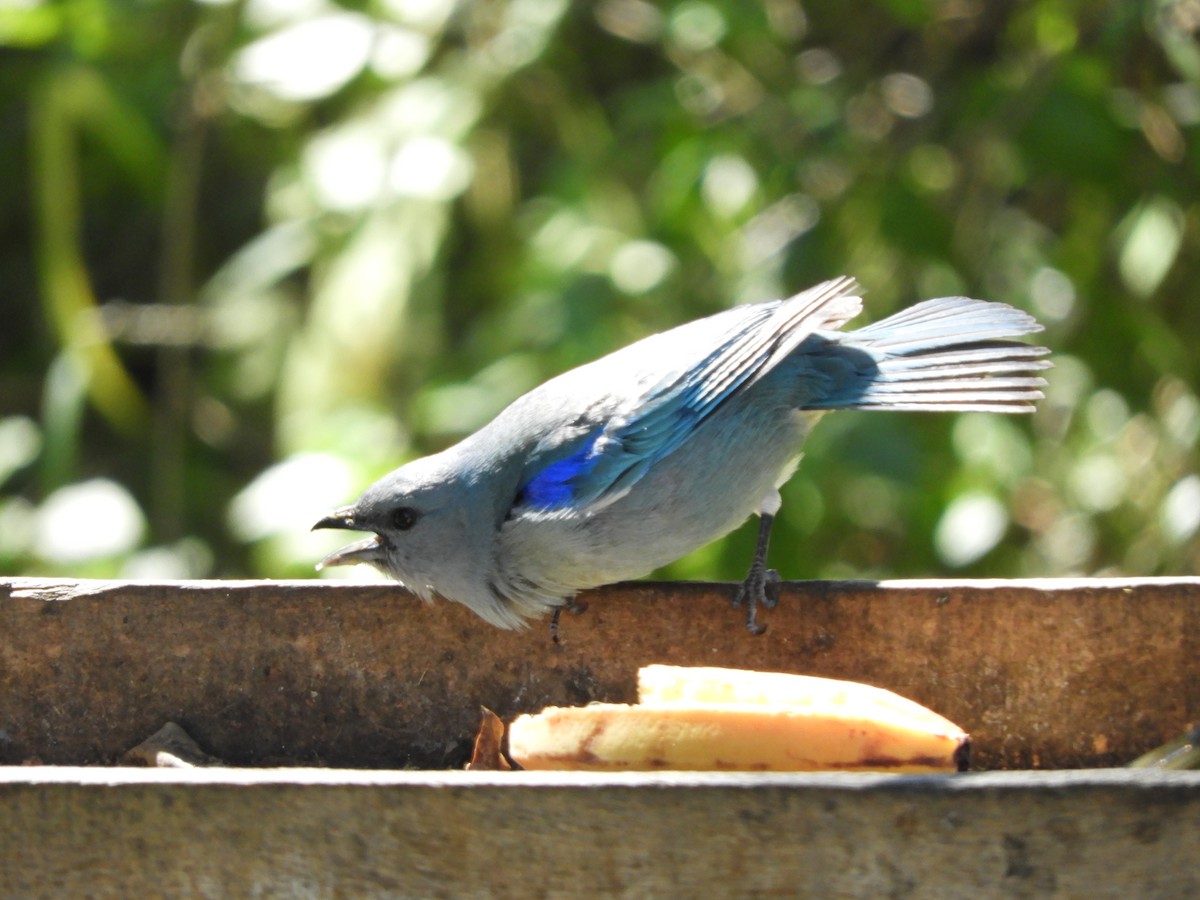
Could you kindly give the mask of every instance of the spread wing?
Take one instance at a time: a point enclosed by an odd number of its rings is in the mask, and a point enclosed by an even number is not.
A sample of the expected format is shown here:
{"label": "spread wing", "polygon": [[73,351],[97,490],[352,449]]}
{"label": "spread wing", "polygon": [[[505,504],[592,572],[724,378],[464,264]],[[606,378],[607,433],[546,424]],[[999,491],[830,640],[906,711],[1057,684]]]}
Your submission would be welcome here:
{"label": "spread wing", "polygon": [[[816,330],[837,328],[862,309],[854,279],[841,278],[818,285],[787,300],[746,306],[656,336],[600,361],[609,365],[663,366],[664,375],[644,378],[645,388],[636,396],[611,404],[612,414],[589,421],[583,416],[570,440],[541,448],[526,467],[514,509],[554,511],[598,509],[620,498],[656,464],[677,448],[728,399],[762,378]],[[706,323],[715,327],[698,330],[694,327]],[[694,347],[699,333],[707,338]],[[591,372],[603,376],[603,367]]]}

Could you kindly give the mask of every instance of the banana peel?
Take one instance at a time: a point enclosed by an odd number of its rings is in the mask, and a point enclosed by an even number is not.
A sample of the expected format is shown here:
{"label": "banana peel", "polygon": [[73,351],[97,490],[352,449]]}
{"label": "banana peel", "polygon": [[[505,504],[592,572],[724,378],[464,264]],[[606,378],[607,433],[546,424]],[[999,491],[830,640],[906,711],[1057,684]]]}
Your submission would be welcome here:
{"label": "banana peel", "polygon": [[880,688],[841,680],[710,667],[692,668],[656,665],[640,669],[638,705],[596,703],[582,707],[553,707],[514,719],[508,730],[509,756],[524,769],[647,771],[660,770],[926,772],[964,771],[969,763],[970,737],[957,725],[915,702]]}

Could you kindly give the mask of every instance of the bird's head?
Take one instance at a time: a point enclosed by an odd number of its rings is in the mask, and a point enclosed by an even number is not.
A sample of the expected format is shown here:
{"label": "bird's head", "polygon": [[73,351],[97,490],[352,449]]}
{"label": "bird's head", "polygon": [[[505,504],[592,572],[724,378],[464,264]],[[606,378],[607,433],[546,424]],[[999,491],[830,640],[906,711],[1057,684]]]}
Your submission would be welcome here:
{"label": "bird's head", "polygon": [[438,457],[425,457],[397,469],[370,486],[355,503],[335,511],[317,522],[312,529],[342,529],[371,533],[371,536],[335,551],[319,563],[317,568],[367,563],[400,582],[426,600],[436,593],[454,599],[454,582],[467,574],[462,570],[473,554],[487,554],[490,550],[471,515],[469,490]]}

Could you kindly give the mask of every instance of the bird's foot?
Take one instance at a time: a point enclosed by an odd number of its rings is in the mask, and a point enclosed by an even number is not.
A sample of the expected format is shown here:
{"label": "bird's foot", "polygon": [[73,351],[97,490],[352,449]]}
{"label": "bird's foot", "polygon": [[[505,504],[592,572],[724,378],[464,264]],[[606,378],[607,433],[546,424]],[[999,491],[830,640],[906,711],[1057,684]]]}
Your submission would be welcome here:
{"label": "bird's foot", "polygon": [[561,615],[564,610],[574,615],[580,614],[586,611],[588,607],[588,603],[573,596],[562,605],[555,607],[552,616],[550,623],[550,631],[552,642],[556,645],[560,643],[559,630],[559,623]]}
{"label": "bird's foot", "polygon": [[747,577],[740,586],[732,604],[734,608],[740,608],[744,603],[747,611],[746,626],[748,632],[755,635],[761,635],[766,629],[767,625],[760,625],[757,621],[757,608],[761,606],[767,609],[774,609],[778,603],[781,578],[779,573],[756,562],[751,568]]}

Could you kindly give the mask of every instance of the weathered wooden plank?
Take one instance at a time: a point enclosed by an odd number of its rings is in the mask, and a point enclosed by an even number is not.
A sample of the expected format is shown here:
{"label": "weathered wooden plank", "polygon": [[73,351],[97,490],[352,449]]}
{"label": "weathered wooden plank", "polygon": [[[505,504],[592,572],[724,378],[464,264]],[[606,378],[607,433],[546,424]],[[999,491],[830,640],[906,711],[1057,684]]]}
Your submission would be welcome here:
{"label": "weathered wooden plank", "polygon": [[8,897],[112,896],[443,897],[737,897],[744,896],[1185,898],[1200,890],[1200,773],[1106,771],[972,774],[942,777],[726,774],[387,773],[322,770],[148,770],[44,767],[0,770],[0,895]]}
{"label": "weathered wooden plank", "polygon": [[483,704],[506,716],[546,705],[632,699],[635,668],[649,662],[740,666],[856,679],[887,687],[924,703],[972,731],[979,768],[1063,768],[1121,764],[1200,720],[1200,578],[1177,579],[948,582],[797,582],[784,584],[779,608],[764,615],[770,629],[760,638],[745,634],[728,585],[633,583],[591,592],[585,614],[563,617],[561,644],[554,645],[544,622],[524,632],[498,632],[454,604],[421,605],[395,585],[301,581],[138,583],[25,579],[0,580],[0,763],[108,764],[171,719],[183,725],[206,751],[239,765],[310,764],[350,767],[458,767]]}

